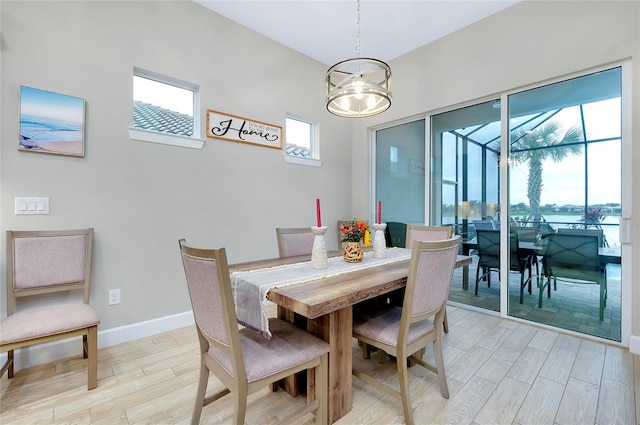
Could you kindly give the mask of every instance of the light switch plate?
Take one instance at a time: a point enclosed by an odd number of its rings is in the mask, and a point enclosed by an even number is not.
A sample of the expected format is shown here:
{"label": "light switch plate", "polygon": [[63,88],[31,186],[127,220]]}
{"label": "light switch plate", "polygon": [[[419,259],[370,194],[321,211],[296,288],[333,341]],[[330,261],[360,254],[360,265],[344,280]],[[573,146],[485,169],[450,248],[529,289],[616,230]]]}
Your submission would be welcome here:
{"label": "light switch plate", "polygon": [[15,197],[15,215],[49,215],[49,197]]}

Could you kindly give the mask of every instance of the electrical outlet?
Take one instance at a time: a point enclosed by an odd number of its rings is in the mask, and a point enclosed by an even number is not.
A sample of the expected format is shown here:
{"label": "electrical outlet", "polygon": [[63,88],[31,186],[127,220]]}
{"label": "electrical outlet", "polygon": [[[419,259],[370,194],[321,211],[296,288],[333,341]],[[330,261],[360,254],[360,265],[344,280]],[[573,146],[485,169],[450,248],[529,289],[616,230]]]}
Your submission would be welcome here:
{"label": "electrical outlet", "polygon": [[121,289],[111,289],[113,290],[109,290],[109,298],[108,305],[113,305],[120,304],[121,297],[120,290]]}

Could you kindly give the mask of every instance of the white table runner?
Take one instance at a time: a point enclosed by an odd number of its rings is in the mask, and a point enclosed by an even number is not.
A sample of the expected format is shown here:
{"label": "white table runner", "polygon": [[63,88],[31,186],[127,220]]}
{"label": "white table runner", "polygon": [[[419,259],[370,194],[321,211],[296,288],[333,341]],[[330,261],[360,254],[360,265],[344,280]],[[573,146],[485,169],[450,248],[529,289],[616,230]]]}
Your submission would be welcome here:
{"label": "white table runner", "polygon": [[365,252],[363,261],[358,263],[347,263],[341,256],[328,258],[328,269],[313,269],[309,261],[253,270],[235,272],[231,274],[231,282],[235,303],[236,312],[239,323],[249,328],[262,333],[267,338],[271,337],[265,312],[268,291],[273,288],[308,282],[318,279],[405,260],[411,258],[411,249],[389,248],[386,252],[386,258],[375,258],[372,251]]}

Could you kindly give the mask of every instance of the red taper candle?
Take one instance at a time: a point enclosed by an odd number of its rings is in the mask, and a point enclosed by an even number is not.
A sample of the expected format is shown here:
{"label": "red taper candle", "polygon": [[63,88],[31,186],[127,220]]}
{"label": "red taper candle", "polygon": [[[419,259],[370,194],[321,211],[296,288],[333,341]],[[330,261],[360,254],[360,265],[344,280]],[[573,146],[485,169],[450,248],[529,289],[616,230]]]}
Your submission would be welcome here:
{"label": "red taper candle", "polygon": [[321,227],[321,218],[320,201],[318,197],[316,200],[317,219],[317,227]]}

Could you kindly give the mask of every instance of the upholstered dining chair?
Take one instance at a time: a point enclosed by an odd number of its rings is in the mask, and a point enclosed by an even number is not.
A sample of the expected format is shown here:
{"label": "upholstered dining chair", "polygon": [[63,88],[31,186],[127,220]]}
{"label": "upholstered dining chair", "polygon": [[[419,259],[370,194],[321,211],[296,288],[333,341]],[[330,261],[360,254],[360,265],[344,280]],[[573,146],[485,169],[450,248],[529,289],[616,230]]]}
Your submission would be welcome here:
{"label": "upholstered dining chair", "polygon": [[[60,231],[7,231],[7,317],[0,322],[0,352],[7,352],[7,359],[0,371],[0,377],[6,370],[10,379],[14,374],[14,350],[57,340],[78,336],[82,336],[82,347],[83,357],[88,359],[87,376],[87,389],[97,388],[97,329],[100,319],[89,303],[92,259],[93,228],[76,230]],[[59,296],[53,298],[53,293],[65,293],[63,299]],[[74,294],[78,300],[74,303]]]}
{"label": "upholstered dining chair", "polygon": [[406,242],[405,247],[412,247],[414,240],[431,241],[450,239],[453,234],[453,226],[437,226],[415,225],[408,225],[407,227]]}
{"label": "upholstered dining chair", "polygon": [[[437,226],[415,225],[408,225],[407,229],[405,247],[411,247],[414,240],[428,241],[432,241],[448,239],[453,236],[453,226]],[[445,308],[444,321],[444,332],[448,334],[448,320]]]}
{"label": "upholstered dining chair", "polygon": [[[486,278],[489,287],[490,283],[491,271],[500,272],[500,231],[496,230],[477,230],[477,236],[478,263],[477,268],[475,286],[475,295],[478,295],[478,283],[482,280]],[[527,250],[523,250],[519,249],[519,242],[517,232],[510,232],[509,247],[510,247],[509,266],[511,271],[517,271],[520,275],[520,296],[519,303],[523,304],[523,296],[524,290],[528,285],[528,293],[532,293],[531,285],[532,277],[532,265],[534,253]],[[528,271],[528,277],[525,276]]]}
{"label": "upholstered dining chair", "polygon": [[568,278],[574,283],[599,284],[599,320],[603,321],[607,295],[607,286],[606,265],[600,263],[598,248],[600,243],[598,234],[584,234],[558,233],[546,235],[544,239],[546,243],[542,259],[543,281],[539,288],[539,308],[542,308],[542,304],[544,289],[548,288],[548,297],[551,297],[551,279],[554,283],[554,289],[557,289],[557,278]]}
{"label": "upholstered dining chair", "polygon": [[[448,398],[449,394],[442,352],[443,320],[460,242],[460,236],[445,240],[429,242],[415,241],[413,246],[403,305],[402,307],[390,306],[382,311],[365,311],[354,317],[353,328],[353,336],[365,345],[372,345],[397,358],[397,364],[400,392],[361,371],[353,370],[354,375],[369,384],[401,400],[406,424],[413,425],[414,421],[409,391],[407,359],[437,374],[442,396]],[[436,366],[432,365],[412,356],[430,343],[433,344]]]}
{"label": "upholstered dining chair", "polygon": [[281,258],[307,254],[311,254],[315,235],[312,231],[310,227],[305,227],[301,228],[276,228],[276,233],[279,255]]}
{"label": "upholstered dining chair", "polygon": [[[315,413],[316,424],[328,424],[328,359],[329,345],[321,340],[287,322],[273,318],[269,320],[271,339],[267,339],[259,333],[245,328],[239,329],[236,316],[225,249],[201,249],[188,246],[184,239],[179,241],[180,250],[199,340],[201,366],[194,410],[191,423],[199,424],[203,407],[231,393],[234,398],[234,425],[244,425],[248,396],[261,388],[295,373],[308,370],[308,399],[313,398],[302,408],[284,418],[282,422],[292,422],[311,412]],[[207,385],[210,371],[214,373],[225,387],[207,397]]]}

